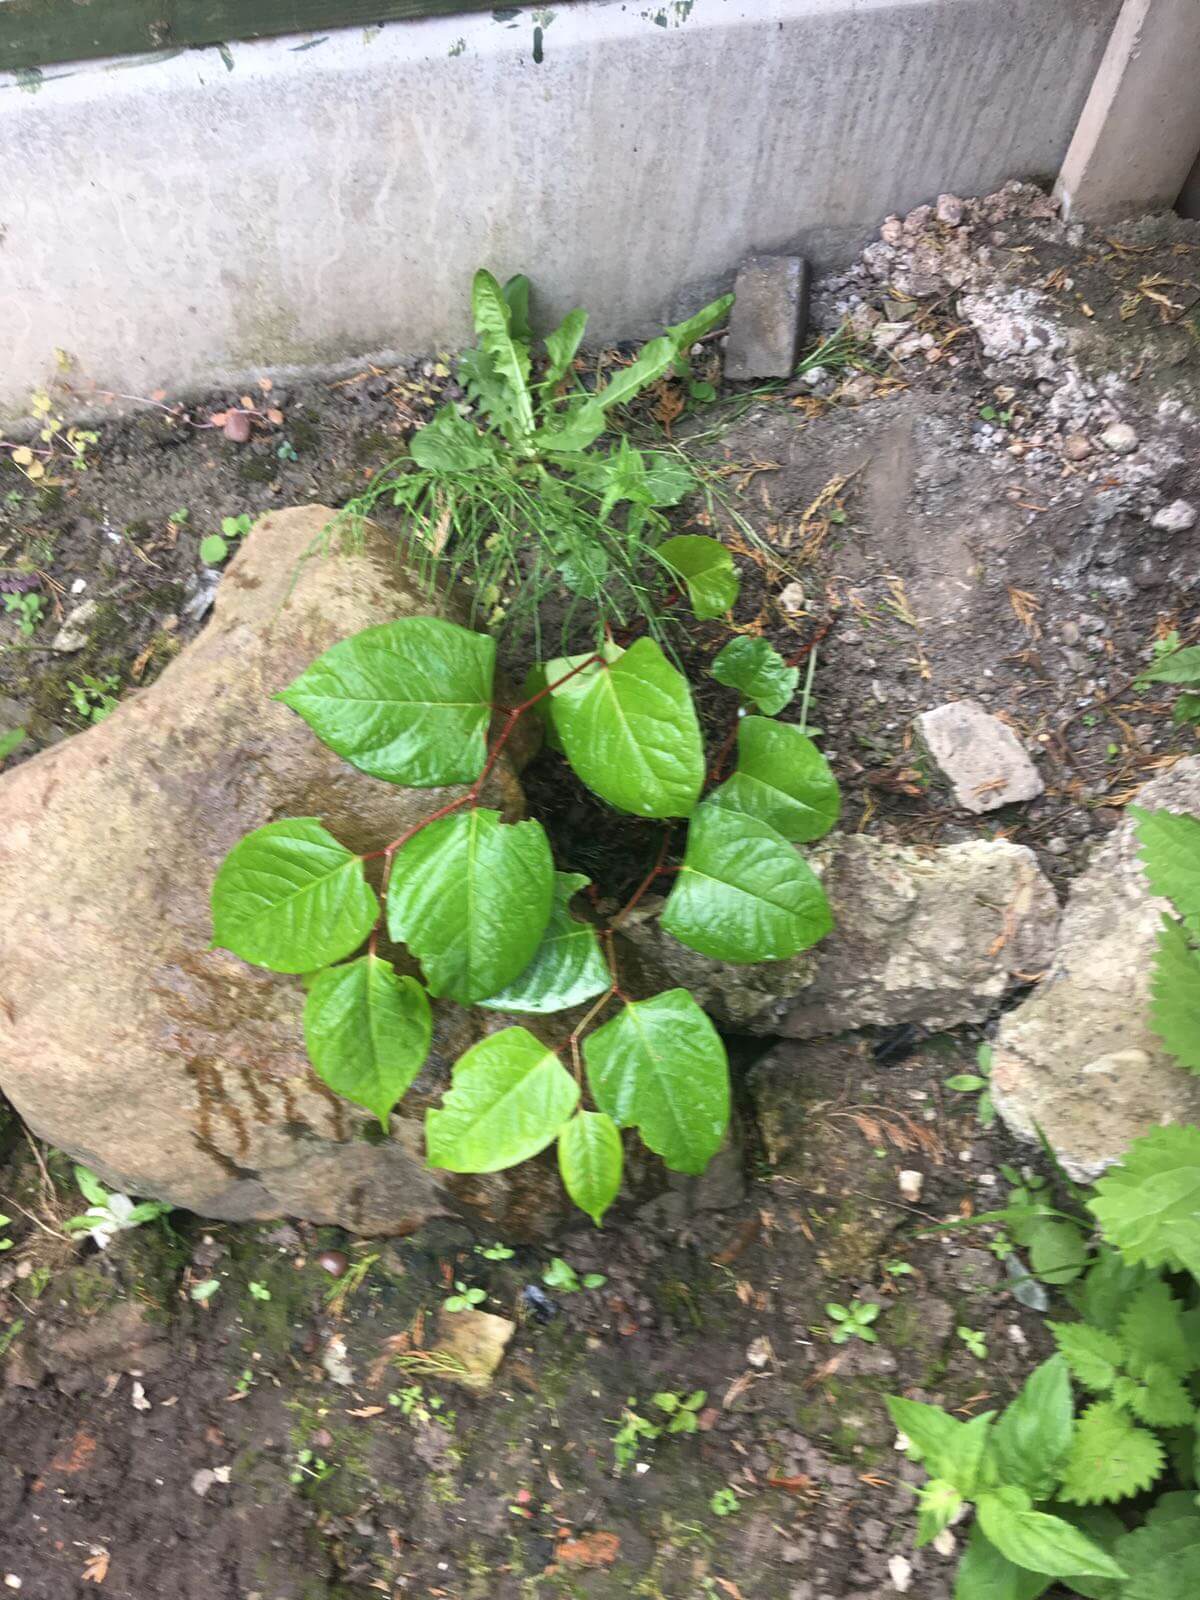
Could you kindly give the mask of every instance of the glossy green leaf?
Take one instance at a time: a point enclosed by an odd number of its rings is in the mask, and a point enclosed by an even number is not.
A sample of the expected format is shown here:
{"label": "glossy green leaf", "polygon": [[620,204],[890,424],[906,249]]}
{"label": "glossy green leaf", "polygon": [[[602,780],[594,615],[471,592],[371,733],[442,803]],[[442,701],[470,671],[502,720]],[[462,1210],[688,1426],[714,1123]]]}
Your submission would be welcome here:
{"label": "glossy green leaf", "polygon": [[453,404],[440,407],[432,420],[413,434],[409,449],[411,458],[420,466],[434,472],[450,474],[475,472],[495,461],[496,451],[492,443],[478,432],[472,423],[462,416]]}
{"label": "glossy green leaf", "polygon": [[1048,1498],[1056,1485],[1058,1468],[1072,1444],[1073,1407],[1067,1360],[1060,1354],[1039,1365],[1026,1381],[1020,1393],[995,1422],[990,1434],[990,1448],[1002,1482],[1023,1487],[1034,1499]]}
{"label": "glossy green leaf", "polygon": [[833,918],[821,883],[794,846],[766,824],[744,814],[707,803],[698,808],[690,824],[685,856],[660,919],[662,927],[683,944],[715,959],[743,963],[785,959],[812,946],[832,930]]}
{"label": "glossy green leaf", "polygon": [[977,1523],[972,1529],[955,1577],[954,1600],[1038,1600],[1052,1585],[1053,1579],[1017,1566],[1000,1553],[984,1536]]}
{"label": "glossy green leaf", "polygon": [[427,1158],[430,1166],[458,1172],[483,1173],[509,1168],[539,1153],[554,1140],[577,1106],[580,1088],[555,1054],[523,1027],[512,1027],[485,1038],[462,1055],[453,1068],[452,1083],[439,1108],[429,1110],[426,1119]]}
{"label": "glossy green leaf", "polygon": [[415,617],[369,628],[331,647],[277,697],[300,715],[327,746],[371,776],[420,788],[474,781],[482,770],[485,760],[496,646],[491,638],[435,617]]}
{"label": "glossy green leaf", "polygon": [[414,1081],[428,1055],[432,1034],[432,1014],[426,993],[413,977],[397,975],[389,961],[369,954],[349,963],[320,971],[308,993],[304,1013],[304,1030],[307,1049],[316,1074],[336,1093],[376,1114],[386,1132],[391,1110]]}
{"label": "glossy green leaf", "polygon": [[722,616],[736,601],[740,587],[740,580],[729,551],[720,541],[704,535],[680,535],[667,540],[656,552],[659,558],[686,586],[693,612],[699,620]]}
{"label": "glossy green leaf", "polygon": [[1013,1563],[1028,1570],[1054,1577],[1087,1576],[1122,1578],[1127,1575],[1106,1552],[1079,1530],[1059,1517],[1032,1510],[1027,1496],[1020,1489],[1006,1487],[980,1496],[977,1502],[977,1517],[984,1536]]}
{"label": "glossy green leaf", "polygon": [[214,943],[253,963],[281,973],[304,974],[342,959],[363,943],[378,918],[379,904],[365,877],[361,858],[346,850],[315,818],[300,818],[268,824],[244,837],[225,858],[211,889]]}
{"label": "glossy green leaf", "polygon": [[550,388],[559,383],[569,370],[582,340],[589,315],[583,308],[575,308],[566,315],[561,324],[545,337],[545,345],[549,359],[544,381]]}
{"label": "glossy green leaf", "polygon": [[716,681],[739,692],[743,700],[753,702],[764,716],[773,716],[784,709],[794,697],[799,678],[799,668],[787,666],[782,656],[764,639],[741,634],[730,640],[713,659],[709,672]]}
{"label": "glossy green leaf", "polygon": [[677,987],[645,1001],[627,1003],[616,1017],[583,1039],[589,1083],[597,1105],[620,1126],[636,1126],[644,1142],[673,1170],[695,1174],[702,1172],[722,1141],[729,1118],[729,1083],[726,1050],[710,1020],[687,991]]}
{"label": "glossy green leaf", "polygon": [[558,1161],[563,1184],[570,1198],[599,1226],[603,1216],[618,1194],[622,1177],[623,1152],[619,1131],[610,1117],[603,1113],[579,1111],[562,1129],[558,1137]]}
{"label": "glossy green leaf", "polygon": [[595,927],[572,916],[569,908],[571,898],[591,881],[583,874],[555,873],[555,894],[550,918],[534,956],[518,977],[501,991],[477,1002],[490,1009],[518,1013],[552,1013],[580,1004],[605,992],[612,982]]}
{"label": "glossy green leaf", "polygon": [[513,332],[513,313],[496,279],[484,268],[475,273],[472,290],[472,312],[481,347],[490,359],[495,373],[504,386],[511,408],[513,439],[516,443],[532,434],[534,427],[533,407],[528,385],[530,362],[528,347]]}
{"label": "glossy green leaf", "polygon": [[530,315],[531,280],[524,274],[515,274],[503,284],[502,294],[510,313],[510,327],[513,338],[525,345],[529,345],[533,337]]}
{"label": "glossy green leaf", "polygon": [[[702,737],[686,680],[667,660],[658,644],[644,637],[610,663],[591,666],[553,689],[553,718],[570,765],[586,785],[602,799],[620,810],[649,817],[689,816],[694,809],[705,777]],[[547,667],[551,682],[564,676],[573,662],[559,659]]]}
{"label": "glossy green leaf", "polygon": [[406,843],[394,859],[387,899],[388,929],[393,941],[406,944],[420,961],[431,991],[467,1005],[497,993],[522,973],[533,958],[550,917],[554,888],[553,862],[544,829],[535,821],[505,825],[498,812],[482,808],[459,812],[429,824]]}
{"label": "glossy green leaf", "polygon": [[840,792],[827,759],[812,741],[793,725],[779,723],[764,717],[746,716],[738,727],[738,765],[732,777],[709,797],[713,803],[758,818],[795,843],[811,842],[825,835],[837,821],[840,809]]}

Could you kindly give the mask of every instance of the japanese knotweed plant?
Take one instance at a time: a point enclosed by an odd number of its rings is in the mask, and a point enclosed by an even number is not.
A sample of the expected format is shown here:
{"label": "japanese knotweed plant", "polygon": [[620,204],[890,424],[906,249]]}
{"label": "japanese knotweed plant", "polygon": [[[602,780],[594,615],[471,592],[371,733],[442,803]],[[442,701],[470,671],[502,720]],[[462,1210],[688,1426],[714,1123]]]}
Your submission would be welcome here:
{"label": "japanese knotweed plant", "polygon": [[354,526],[384,499],[407,514],[406,555],[427,580],[439,564],[449,580],[463,579],[473,592],[474,618],[494,625],[523,616],[538,628],[540,602],[560,585],[601,620],[621,625],[641,617],[657,633],[656,578],[687,585],[698,616],[724,613],[737,593],[732,563],[720,543],[700,536],[671,537],[662,509],[677,505],[697,482],[680,453],[635,448],[628,439],[601,444],[617,409],[686,361],[689,348],[723,319],[733,301],[728,294],[646,344],[634,361],[594,392],[584,387],[574,365],[588,320],[586,311],[574,309],[543,342],[543,353],[536,357],[529,317],[530,280],[518,275],[502,286],[483,268],[474,277],[471,308],[480,344],[460,357],[458,374],[475,412],[447,403],[411,439],[408,455],[390,464],[342,514]]}
{"label": "japanese knotweed plant", "polygon": [[[651,638],[537,666],[524,703],[507,709],[493,703],[494,640],[448,621],[425,616],[372,627],[332,647],[279,695],[333,751],[373,777],[420,789],[467,785],[377,852],[356,856],[312,817],[272,822],[238,842],[219,870],[212,893],[215,944],[273,972],[306,975],[305,1037],[314,1070],[329,1087],[379,1116],[382,1125],[422,1068],[432,1041],[430,995],[508,1013],[538,1015],[585,1007],[559,1050],[517,1024],[485,1037],[460,1056],[441,1106],[426,1113],[426,1146],[431,1167],[478,1174],[512,1167],[557,1142],[561,1176],[572,1199],[598,1222],[618,1192],[622,1168],[621,1128],[632,1128],[675,1171],[699,1174],[720,1145],[730,1113],[727,1062],[722,1040],[695,1000],[682,987],[634,1000],[619,985],[611,934],[573,916],[570,902],[588,879],[556,868],[546,834],[537,820],[509,823],[482,802],[484,787],[521,717],[536,707],[573,772],[603,801],[638,818],[690,819],[686,850],[662,915],[662,925],[684,945],[734,963],[788,958],[819,941],[833,925],[825,893],[796,845],[822,836],[836,821],[840,795],[825,758],[797,728],[757,715],[740,719],[737,771],[703,799],[706,754],[688,683]],[[425,981],[400,973],[378,949],[381,933],[416,959]],[[372,857],[380,863],[378,893],[365,873]]]}

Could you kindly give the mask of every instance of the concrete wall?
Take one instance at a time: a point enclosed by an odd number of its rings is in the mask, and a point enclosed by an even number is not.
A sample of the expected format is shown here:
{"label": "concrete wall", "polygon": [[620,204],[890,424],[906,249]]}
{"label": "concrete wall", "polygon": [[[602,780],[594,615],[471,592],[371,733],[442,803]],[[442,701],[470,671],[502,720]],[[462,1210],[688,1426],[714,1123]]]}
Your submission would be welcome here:
{"label": "concrete wall", "polygon": [[891,209],[904,210],[942,191],[982,192],[1011,176],[1054,175],[1119,9],[1119,0],[671,0],[663,10],[587,2],[552,11],[481,14],[48,69],[22,83],[0,74],[0,406],[19,412],[30,389],[52,371],[58,346],[99,386],[141,395],[297,364],[322,364],[371,351],[415,351],[464,341],[469,274],[477,264],[533,275],[543,317],[585,302],[596,334],[636,335],[727,282],[745,252],[798,246],[824,264],[848,257]]}

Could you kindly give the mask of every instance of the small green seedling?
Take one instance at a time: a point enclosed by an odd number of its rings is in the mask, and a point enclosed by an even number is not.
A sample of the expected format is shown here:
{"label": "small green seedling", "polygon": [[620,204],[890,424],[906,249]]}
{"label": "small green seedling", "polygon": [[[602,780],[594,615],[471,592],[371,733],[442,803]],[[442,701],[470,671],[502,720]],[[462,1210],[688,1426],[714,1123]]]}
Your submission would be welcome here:
{"label": "small green seedling", "polygon": [[725,1517],[736,1514],[740,1507],[739,1501],[735,1492],[729,1487],[724,1487],[714,1491],[709,1501],[710,1508],[714,1514],[720,1517]]}
{"label": "small green seedling", "polygon": [[222,519],[220,534],[210,534],[201,540],[199,548],[199,556],[202,563],[210,567],[219,565],[228,558],[230,544],[248,533],[252,526],[252,519],[248,514],[242,513],[235,517],[227,516]]}
{"label": "small green seedling", "polygon": [[73,708],[83,721],[93,724],[101,722],[115,710],[118,702],[115,691],[119,690],[119,680],[115,675],[107,674],[100,677],[84,673],[80,684],[70,679],[68,683]]}
{"label": "small green seedling", "polygon": [[957,1326],[956,1331],[957,1336],[976,1360],[981,1361],[986,1361],[988,1354],[988,1347],[983,1333],[966,1326]]}
{"label": "small green seedling", "polygon": [[70,1233],[89,1236],[101,1250],[108,1245],[116,1233],[129,1230],[166,1214],[173,1208],[169,1204],[153,1201],[139,1203],[119,1192],[109,1192],[88,1169],[76,1164],[74,1169],[76,1180],[83,1195],[90,1203],[85,1213],[66,1219],[63,1225]]}
{"label": "small green seedling", "polygon": [[878,1335],[871,1325],[877,1318],[881,1309],[880,1305],[853,1300],[848,1307],[837,1303],[826,1303],[825,1312],[837,1324],[830,1334],[831,1341],[836,1344],[843,1344],[856,1337],[868,1343],[877,1342]]}
{"label": "small green seedling", "polygon": [[293,1484],[301,1484],[306,1478],[319,1482],[328,1477],[335,1469],[314,1453],[311,1449],[303,1448],[296,1453],[295,1466],[289,1475],[289,1481]]}
{"label": "small green seedling", "polygon": [[245,1396],[255,1384],[255,1374],[252,1368],[246,1367],[238,1376],[234,1384],[234,1391],[240,1396]]}
{"label": "small green seedling", "polygon": [[449,1313],[456,1313],[471,1309],[487,1300],[487,1291],[476,1287],[469,1287],[459,1280],[455,1280],[455,1294],[445,1299],[442,1308]]}
{"label": "small green seedling", "polygon": [[616,1431],[613,1436],[614,1458],[614,1469],[617,1475],[635,1460],[640,1451],[642,1441],[652,1441],[659,1438],[663,1429],[638,1413],[636,1396],[631,1396],[622,1410]]}
{"label": "small green seedling", "polygon": [[251,1281],[247,1286],[252,1297],[261,1302],[270,1301],[272,1297],[270,1289],[264,1284],[259,1282]]}
{"label": "small green seedling", "polygon": [[2,762],[16,750],[25,739],[25,729],[14,729],[0,733],[0,762]]}
{"label": "small green seedling", "polygon": [[188,507],[182,506],[168,516],[168,523],[179,528],[188,522],[190,515],[190,511]]}
{"label": "small green seedling", "polygon": [[915,1269],[910,1263],[900,1260],[893,1260],[885,1263],[885,1271],[893,1278],[911,1275],[915,1274]]}
{"label": "small green seedling", "polygon": [[19,630],[22,635],[27,637],[33,634],[45,615],[45,602],[41,596],[33,591],[19,594],[5,593],[3,597],[6,612],[16,616]]}
{"label": "small green seedling", "polygon": [[[13,1240],[6,1238],[0,1238],[0,1253],[7,1251],[13,1247]],[[11,1220],[8,1216],[0,1214],[0,1229],[5,1229],[10,1225]]]}
{"label": "small green seedling", "polygon": [[977,1073],[956,1074],[945,1080],[945,1087],[959,1093],[979,1093],[976,1107],[981,1127],[990,1128],[995,1122],[995,1111],[990,1090],[990,1081],[993,1057],[992,1046],[982,1042],[977,1049]]}
{"label": "small green seedling", "polygon": [[294,446],[286,439],[280,443],[275,452],[278,459],[289,462],[295,462],[299,458]]}
{"label": "small green seedling", "polygon": [[679,1392],[659,1391],[652,1396],[652,1403],[659,1409],[666,1413],[669,1419],[665,1427],[666,1434],[691,1433],[697,1431],[699,1411],[703,1406],[707,1397],[707,1391],[701,1389],[692,1392],[686,1396]]}
{"label": "small green seedling", "polygon": [[563,1294],[575,1293],[583,1289],[593,1289],[602,1287],[607,1280],[606,1275],[597,1273],[587,1273],[580,1277],[564,1259],[555,1257],[543,1273],[542,1280],[547,1286]]}
{"label": "small green seedling", "polygon": [[208,1279],[193,1285],[190,1291],[190,1297],[194,1302],[205,1304],[218,1292],[221,1286],[218,1279]]}
{"label": "small green seedling", "polygon": [[500,1242],[496,1242],[486,1247],[478,1245],[474,1247],[475,1253],[490,1261],[502,1261],[512,1259],[515,1254],[514,1250]]}

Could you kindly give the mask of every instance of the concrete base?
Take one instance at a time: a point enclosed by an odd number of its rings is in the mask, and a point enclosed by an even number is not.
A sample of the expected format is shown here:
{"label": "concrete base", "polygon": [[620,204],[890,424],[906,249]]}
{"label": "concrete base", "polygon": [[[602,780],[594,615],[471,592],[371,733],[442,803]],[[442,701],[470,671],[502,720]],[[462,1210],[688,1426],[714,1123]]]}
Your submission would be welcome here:
{"label": "concrete base", "polygon": [[1200,7],[1195,0],[1125,0],[1056,184],[1065,216],[1098,222],[1169,207],[1176,202],[1200,151]]}
{"label": "concrete base", "polygon": [[375,352],[451,347],[466,340],[469,280],[476,265],[531,274],[542,322],[581,302],[594,314],[589,336],[642,335],[725,287],[748,252],[805,254],[819,266],[848,259],[884,217],[948,190],[973,193],[1058,168],[1117,12],[1119,0],[670,0],[659,10],[586,2],[553,11],[478,14],[51,69],[21,83],[0,74],[0,303],[5,309],[0,411],[24,412],[28,392],[54,372],[56,346],[100,389],[144,395]]}

